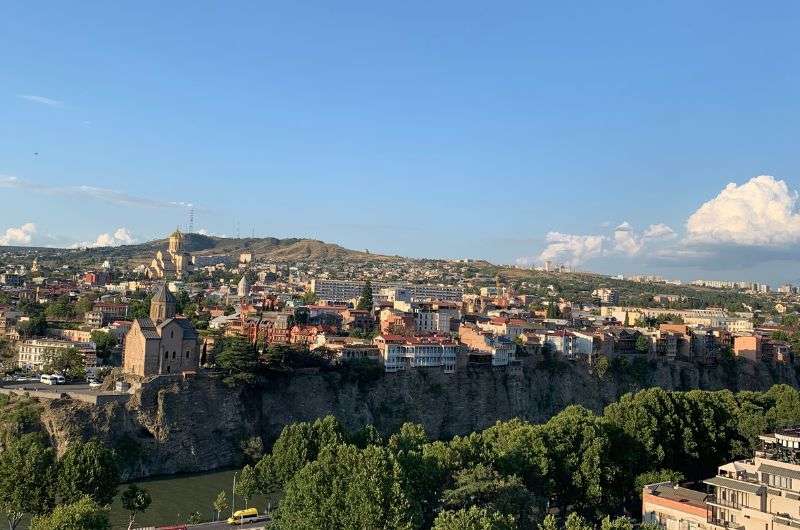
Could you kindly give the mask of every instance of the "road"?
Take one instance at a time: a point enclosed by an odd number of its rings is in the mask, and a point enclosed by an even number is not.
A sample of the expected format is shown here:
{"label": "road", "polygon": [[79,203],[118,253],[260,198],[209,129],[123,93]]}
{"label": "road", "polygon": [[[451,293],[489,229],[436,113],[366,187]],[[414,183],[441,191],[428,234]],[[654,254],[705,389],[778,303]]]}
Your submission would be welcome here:
{"label": "road", "polygon": [[[224,522],[202,523],[204,524],[186,526],[187,529],[206,530],[231,530],[235,529],[248,530],[265,530],[265,522],[261,522],[236,526],[232,526],[223,521]],[[155,527],[146,527],[137,530],[150,530]]]}

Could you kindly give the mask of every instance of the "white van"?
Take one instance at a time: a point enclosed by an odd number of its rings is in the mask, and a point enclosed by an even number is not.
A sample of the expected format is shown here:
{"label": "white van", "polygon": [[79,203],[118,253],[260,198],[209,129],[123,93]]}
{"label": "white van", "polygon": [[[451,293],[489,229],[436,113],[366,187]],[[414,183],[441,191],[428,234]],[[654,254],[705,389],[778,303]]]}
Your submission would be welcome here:
{"label": "white van", "polygon": [[40,377],[40,381],[42,384],[53,385],[64,384],[65,380],[64,376],[57,374],[44,374]]}

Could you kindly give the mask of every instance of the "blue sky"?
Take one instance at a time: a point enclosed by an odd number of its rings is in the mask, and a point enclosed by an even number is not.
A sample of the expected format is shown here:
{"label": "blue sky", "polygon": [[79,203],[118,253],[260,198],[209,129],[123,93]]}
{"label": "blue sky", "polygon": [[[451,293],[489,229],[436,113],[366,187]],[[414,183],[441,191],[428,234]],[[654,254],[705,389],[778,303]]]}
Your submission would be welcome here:
{"label": "blue sky", "polygon": [[[195,226],[216,234],[245,234],[313,237],[359,249],[414,256],[486,258],[499,263],[534,262],[549,255],[580,268],[616,273],[652,272],[670,276],[800,281],[796,267],[800,228],[793,191],[800,187],[796,142],[800,112],[800,69],[796,41],[800,4],[780,1],[761,6],[745,2],[334,2],[263,2],[9,3],[0,6],[0,243],[67,245],[78,243],[143,241],[187,223],[186,202],[197,205]],[[774,175],[713,204],[712,213],[688,228],[690,217],[731,183],[743,186],[759,175]],[[730,217],[722,234],[711,225],[721,213]],[[650,226],[670,228],[656,238],[644,236]],[[789,226],[776,239],[771,223]]]}

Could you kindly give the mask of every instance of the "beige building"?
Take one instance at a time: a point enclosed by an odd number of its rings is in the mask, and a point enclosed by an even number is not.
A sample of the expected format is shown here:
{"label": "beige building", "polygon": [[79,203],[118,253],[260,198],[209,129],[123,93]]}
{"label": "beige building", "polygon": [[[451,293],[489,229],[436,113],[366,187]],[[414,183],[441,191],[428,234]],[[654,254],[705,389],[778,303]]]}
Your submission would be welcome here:
{"label": "beige building", "polygon": [[149,278],[174,278],[181,279],[184,275],[192,270],[192,264],[191,255],[183,251],[184,237],[180,230],[176,229],[174,233],[170,235],[169,240],[168,248],[166,252],[159,250],[146,271]]}
{"label": "beige building", "polygon": [[644,522],[657,522],[667,530],[693,530],[697,528],[712,530],[792,530],[800,528],[800,428],[790,428],[760,437],[761,445],[752,458],[736,461],[720,466],[716,476],[703,481],[710,487],[710,493],[701,500],[705,509],[701,510],[700,498],[705,494],[666,484],[657,484],[644,487],[642,511]]}
{"label": "beige building", "polygon": [[125,373],[144,377],[156,375],[171,374],[197,370],[199,366],[198,334],[188,319],[176,316],[176,300],[165,286],[161,286],[152,298],[149,318],[140,318],[135,320],[125,339],[123,366]]}
{"label": "beige building", "polygon": [[18,343],[17,352],[17,364],[19,368],[26,370],[37,372],[41,372],[48,363],[52,357],[62,351],[73,348],[79,351],[83,357],[85,366],[89,368],[96,366],[96,358],[95,345],[90,342],[77,342],[61,339],[42,338],[27,340]]}

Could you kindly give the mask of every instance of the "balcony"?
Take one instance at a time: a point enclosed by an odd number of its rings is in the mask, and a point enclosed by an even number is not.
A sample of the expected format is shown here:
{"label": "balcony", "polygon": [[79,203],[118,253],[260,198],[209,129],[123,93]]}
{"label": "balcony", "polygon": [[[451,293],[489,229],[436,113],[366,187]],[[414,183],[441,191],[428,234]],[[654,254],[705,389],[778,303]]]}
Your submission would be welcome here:
{"label": "balcony", "polygon": [[710,524],[730,530],[744,530],[744,525],[734,523],[720,519],[709,516],[706,521]]}
{"label": "balcony", "polygon": [[721,507],[728,508],[737,509],[741,508],[740,502],[728,499],[723,499],[717,496],[709,495],[706,500],[709,504]]}
{"label": "balcony", "polygon": [[800,520],[796,519],[792,517],[788,514],[776,514],[772,516],[774,522],[787,527],[796,528],[800,529]]}

